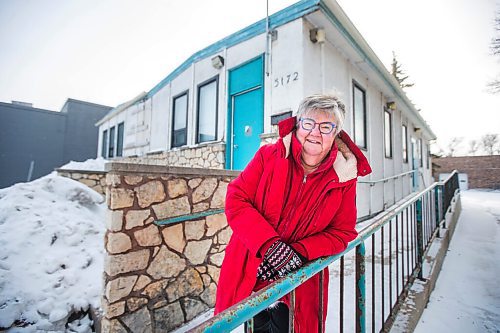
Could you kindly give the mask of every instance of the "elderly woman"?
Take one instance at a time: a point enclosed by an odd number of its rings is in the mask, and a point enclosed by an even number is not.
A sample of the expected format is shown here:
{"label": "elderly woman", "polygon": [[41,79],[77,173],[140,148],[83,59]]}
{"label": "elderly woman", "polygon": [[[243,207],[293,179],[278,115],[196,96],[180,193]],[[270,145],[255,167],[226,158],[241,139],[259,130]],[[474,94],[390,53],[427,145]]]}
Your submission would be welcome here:
{"label": "elderly woman", "polygon": [[[226,217],[234,233],[227,247],[218,285],[215,312],[220,312],[274,281],[299,268],[307,262],[325,256],[333,255],[343,251],[349,242],[358,235],[355,229],[356,217],[356,186],[357,176],[364,176],[371,172],[370,166],[362,153],[343,130],[345,106],[336,96],[324,95],[312,95],[302,100],[296,116],[282,121],[279,125],[280,138],[276,143],[261,147],[243,172],[228,185],[226,200]],[[315,332],[318,328],[319,298],[319,276],[315,275],[296,289],[295,314],[294,324],[296,332]],[[254,317],[254,332],[288,332],[288,300],[286,296],[282,301]],[[324,291],[324,310],[327,305],[328,270],[325,268]]]}

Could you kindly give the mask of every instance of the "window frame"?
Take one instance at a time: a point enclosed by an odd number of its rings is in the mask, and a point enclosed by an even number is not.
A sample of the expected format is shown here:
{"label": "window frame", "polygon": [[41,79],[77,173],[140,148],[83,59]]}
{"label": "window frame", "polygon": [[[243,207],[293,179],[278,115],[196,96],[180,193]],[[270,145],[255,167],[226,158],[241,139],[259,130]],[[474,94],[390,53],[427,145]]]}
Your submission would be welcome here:
{"label": "window frame", "polygon": [[430,167],[431,152],[430,151],[430,144],[428,144],[426,145],[427,149],[427,155],[426,153],[427,157],[426,164],[426,169],[429,169]]}
{"label": "window frame", "polygon": [[[219,75],[217,75],[197,85],[197,97],[196,120],[196,137],[195,141],[197,145],[198,144],[217,141],[218,133],[218,124],[219,102]],[[216,86],[215,92],[216,96],[215,103],[215,121],[214,136],[214,140],[201,141],[200,138],[200,107],[200,90],[204,87],[212,83],[215,82]]]}
{"label": "window frame", "polygon": [[[117,134],[116,153],[116,157],[121,157],[123,156],[123,152],[124,132],[124,123],[122,120],[117,126]],[[120,134],[120,130],[121,128],[121,132]],[[121,137],[121,141],[120,139]]]}
{"label": "window frame", "polygon": [[[172,103],[171,130],[171,139],[170,148],[176,148],[180,147],[185,146],[187,145],[188,133],[188,123],[189,101],[189,89],[188,89],[172,97]],[[174,130],[175,122],[175,101],[184,96],[186,96],[185,125],[186,132],[185,135],[185,143],[180,145],[174,145],[175,129]]]}
{"label": "window frame", "polygon": [[[353,135],[355,144],[360,148],[366,150],[368,149],[367,134],[367,113],[366,104],[367,106],[366,99],[366,90],[359,84],[353,79],[352,85],[353,84],[352,90],[353,110]],[[363,134],[364,146],[357,143],[357,139],[356,130],[356,105],[355,100],[356,102],[355,95],[356,89],[362,92],[363,100]]]}
{"label": "window frame", "polygon": [[[389,109],[385,108],[384,109],[384,145],[385,157],[388,158],[393,158],[393,115]],[[388,130],[389,140],[388,147],[387,144],[386,139],[387,135],[386,130],[387,132],[386,116],[390,117],[389,118],[389,126]],[[387,152],[387,148],[389,148],[388,150]]]}
{"label": "window frame", "polygon": [[422,140],[420,137],[417,142],[418,148],[419,157],[420,161],[420,167],[424,168],[423,167],[424,165],[423,160],[424,156],[423,151],[423,147]]}
{"label": "window frame", "polygon": [[103,133],[102,136],[101,151],[101,155],[103,158],[107,158],[108,156],[108,129],[106,129],[101,133]]}
{"label": "window frame", "polygon": [[114,157],[115,149],[115,134],[116,130],[115,127],[117,126],[113,126],[109,128],[108,150],[108,158],[112,158]]}
{"label": "window frame", "polygon": [[402,142],[403,144],[402,149],[403,161],[404,163],[408,163],[408,156],[409,158],[408,149],[408,127],[406,124],[402,124]]}

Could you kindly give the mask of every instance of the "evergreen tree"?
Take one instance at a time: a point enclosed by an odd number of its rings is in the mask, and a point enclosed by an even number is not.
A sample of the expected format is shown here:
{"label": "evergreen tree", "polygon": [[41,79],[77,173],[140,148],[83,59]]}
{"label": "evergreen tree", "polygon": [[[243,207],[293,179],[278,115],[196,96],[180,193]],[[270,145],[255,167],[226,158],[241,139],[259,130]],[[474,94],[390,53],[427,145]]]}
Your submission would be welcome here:
{"label": "evergreen tree", "polygon": [[410,77],[401,69],[401,65],[397,60],[395,52],[393,50],[393,58],[391,66],[391,73],[396,79],[400,85],[403,89],[405,88],[414,86],[414,83],[408,83],[404,82]]}

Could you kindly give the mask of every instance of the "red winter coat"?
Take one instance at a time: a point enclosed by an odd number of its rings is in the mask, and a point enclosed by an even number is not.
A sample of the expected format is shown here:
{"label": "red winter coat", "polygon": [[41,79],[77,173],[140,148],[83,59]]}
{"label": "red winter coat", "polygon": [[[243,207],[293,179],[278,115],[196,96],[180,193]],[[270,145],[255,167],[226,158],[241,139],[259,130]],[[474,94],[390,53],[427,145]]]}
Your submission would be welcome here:
{"label": "red winter coat", "polygon": [[[344,131],[338,134],[330,153],[316,171],[304,177],[304,172],[300,163],[301,145],[295,136],[296,117],[284,120],[279,124],[280,138],[277,143],[261,147],[243,172],[229,184],[226,197],[225,213],[233,234],[226,248],[217,290],[215,314],[242,300],[265,285],[256,278],[257,269],[262,261],[262,256],[273,241],[280,239],[290,245],[309,260],[336,254],[344,250],[349,242],[358,235],[355,229],[356,215],[356,177],[369,174],[371,169],[365,157]],[[319,307],[319,278],[317,274],[296,289],[295,322],[296,332],[317,332]],[[324,312],[326,317],[328,287],[328,271],[326,267],[324,289]]]}

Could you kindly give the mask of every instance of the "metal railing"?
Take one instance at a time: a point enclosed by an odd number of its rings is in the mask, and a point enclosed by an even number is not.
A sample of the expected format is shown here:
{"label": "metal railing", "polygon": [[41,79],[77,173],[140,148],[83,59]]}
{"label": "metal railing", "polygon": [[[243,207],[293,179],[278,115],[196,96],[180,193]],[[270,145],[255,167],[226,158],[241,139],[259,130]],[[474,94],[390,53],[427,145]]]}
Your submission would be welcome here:
{"label": "metal railing", "polygon": [[[417,191],[413,184],[415,178],[423,174],[418,170],[410,170],[395,175],[375,180],[366,180],[362,179],[358,181],[358,184],[368,186],[358,188],[369,192],[371,200],[369,205],[367,214],[360,218],[361,221],[371,219],[410,194]],[[377,200],[373,200],[373,195],[377,195]],[[380,198],[382,203],[380,206]]]}
{"label": "metal railing", "polygon": [[[356,239],[348,244],[346,250],[336,255],[316,260],[248,297],[244,300],[192,329],[190,332],[228,332],[248,321],[245,325],[246,332],[252,332],[252,317],[286,295],[290,293],[290,331],[293,332],[295,289],[314,275],[320,274],[320,279],[326,278],[325,268],[330,265],[330,304],[334,294],[337,305],[330,307],[327,319],[328,332],[332,330],[337,332],[387,332],[391,327],[397,312],[415,279],[422,278],[422,270],[423,260],[433,239],[439,236],[439,228],[444,226],[445,214],[450,207],[453,197],[458,195],[458,174],[455,170],[445,181],[436,183],[413,196],[403,203],[384,213],[361,231]],[[319,326],[317,331],[322,332],[323,303],[320,296]]]}
{"label": "metal railing", "polygon": [[361,180],[357,182],[359,183],[363,183],[368,184],[371,186],[373,186],[378,183],[385,183],[393,179],[397,179],[404,176],[411,175],[419,171],[417,170],[409,170],[411,171],[404,172],[399,174],[384,178],[375,181],[371,181]]}

